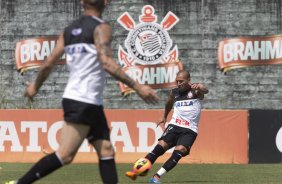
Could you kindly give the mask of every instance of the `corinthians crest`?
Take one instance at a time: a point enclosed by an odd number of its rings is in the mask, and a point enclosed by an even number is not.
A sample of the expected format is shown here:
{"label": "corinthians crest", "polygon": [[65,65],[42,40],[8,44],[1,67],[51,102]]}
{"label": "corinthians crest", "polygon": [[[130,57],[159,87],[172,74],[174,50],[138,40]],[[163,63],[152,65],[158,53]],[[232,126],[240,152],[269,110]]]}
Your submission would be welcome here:
{"label": "corinthians crest", "polygon": [[[172,12],[168,12],[167,14],[160,24],[157,23],[157,17],[154,9],[151,5],[147,5],[142,8],[142,13],[139,17],[139,22],[137,25],[128,12],[123,13],[118,19],[118,22],[129,32],[124,44],[126,51],[120,45],[118,53],[119,61],[122,66],[124,71],[132,78],[140,83],[149,85],[154,88],[162,88],[173,87],[175,84],[175,77],[178,71],[182,69],[182,63],[178,59],[178,49],[176,44],[172,50],[173,43],[168,33],[168,32],[179,20],[177,16]],[[120,84],[121,91],[126,94],[131,91],[128,87],[121,83]]]}

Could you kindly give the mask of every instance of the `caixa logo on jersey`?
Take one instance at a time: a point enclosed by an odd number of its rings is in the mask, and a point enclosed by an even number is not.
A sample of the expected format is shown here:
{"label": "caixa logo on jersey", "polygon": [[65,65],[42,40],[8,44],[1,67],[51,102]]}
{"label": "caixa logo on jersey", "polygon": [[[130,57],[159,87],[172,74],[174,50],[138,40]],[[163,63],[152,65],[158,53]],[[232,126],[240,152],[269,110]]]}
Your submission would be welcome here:
{"label": "caixa logo on jersey", "polygon": [[[151,5],[147,5],[142,8],[142,13],[139,17],[139,22],[137,25],[128,12],[123,13],[118,19],[118,22],[129,32],[124,44],[126,51],[120,44],[118,54],[120,63],[123,67],[123,70],[132,78],[140,83],[149,85],[153,88],[166,88],[175,86],[175,77],[178,71],[182,69],[183,67],[182,63],[178,60],[178,49],[176,44],[173,48],[173,43],[168,33],[168,32],[179,20],[177,16],[172,12],[168,12],[167,14],[160,24],[157,23],[157,17],[154,9]],[[128,94],[132,90],[122,83],[120,83],[120,87],[123,94]]]}

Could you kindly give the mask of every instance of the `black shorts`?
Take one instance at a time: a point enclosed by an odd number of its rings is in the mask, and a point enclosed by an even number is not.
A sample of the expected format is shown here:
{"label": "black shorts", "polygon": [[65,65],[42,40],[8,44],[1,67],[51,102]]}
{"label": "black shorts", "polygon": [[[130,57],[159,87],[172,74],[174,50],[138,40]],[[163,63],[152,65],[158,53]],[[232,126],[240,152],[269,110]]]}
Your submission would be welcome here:
{"label": "black shorts", "polygon": [[195,140],[196,140],[197,135],[198,134],[193,131],[187,128],[185,128],[174,125],[169,124],[167,127],[159,140],[162,140],[166,142],[170,147],[171,148],[175,146],[181,145],[185,147],[188,151],[189,154],[189,152]]}
{"label": "black shorts", "polygon": [[91,128],[87,138],[89,142],[100,139],[106,140],[110,140],[109,129],[102,105],[98,105],[90,104],[74,100],[63,98],[62,102],[64,113],[64,120],[69,123],[75,123],[89,125]]}

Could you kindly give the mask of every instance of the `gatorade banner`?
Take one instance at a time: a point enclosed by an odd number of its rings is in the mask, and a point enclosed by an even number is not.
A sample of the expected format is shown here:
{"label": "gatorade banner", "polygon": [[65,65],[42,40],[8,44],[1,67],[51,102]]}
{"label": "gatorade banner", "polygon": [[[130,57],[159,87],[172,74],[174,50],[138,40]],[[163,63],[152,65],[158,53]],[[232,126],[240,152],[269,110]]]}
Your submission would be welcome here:
{"label": "gatorade banner", "polygon": [[[35,162],[46,154],[50,153],[57,149],[59,145],[59,135],[63,122],[63,114],[62,110],[56,109],[42,110],[0,110],[0,162]],[[189,156],[181,159],[181,163],[248,163],[248,128],[247,119],[248,115],[247,111],[222,111],[204,110],[200,121],[199,134]],[[116,161],[119,163],[130,163],[141,157],[143,157],[154,148],[163,132],[161,127],[156,128],[156,122],[160,120],[163,115],[163,110],[129,110],[107,109],[105,111],[111,132],[111,140],[116,152]],[[84,141],[75,159],[76,163],[90,163],[97,162],[97,156],[94,149],[88,145],[87,141]],[[171,156],[172,148],[162,157],[157,160],[157,162],[163,162]]]}

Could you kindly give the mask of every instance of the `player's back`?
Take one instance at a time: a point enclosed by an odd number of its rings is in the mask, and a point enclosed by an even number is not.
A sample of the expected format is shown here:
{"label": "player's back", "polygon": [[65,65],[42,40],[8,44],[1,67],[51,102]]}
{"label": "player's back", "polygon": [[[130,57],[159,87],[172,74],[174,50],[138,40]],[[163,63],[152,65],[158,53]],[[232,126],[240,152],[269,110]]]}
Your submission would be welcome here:
{"label": "player's back", "polygon": [[105,81],[105,72],[100,63],[98,57],[96,47],[94,41],[94,31],[97,26],[104,22],[97,17],[93,16],[81,16],[78,20],[74,21],[71,25],[65,28],[64,34],[64,38],[66,58],[67,65],[70,72],[69,80],[63,96],[63,97],[84,102],[98,105],[102,105],[102,94]]}

